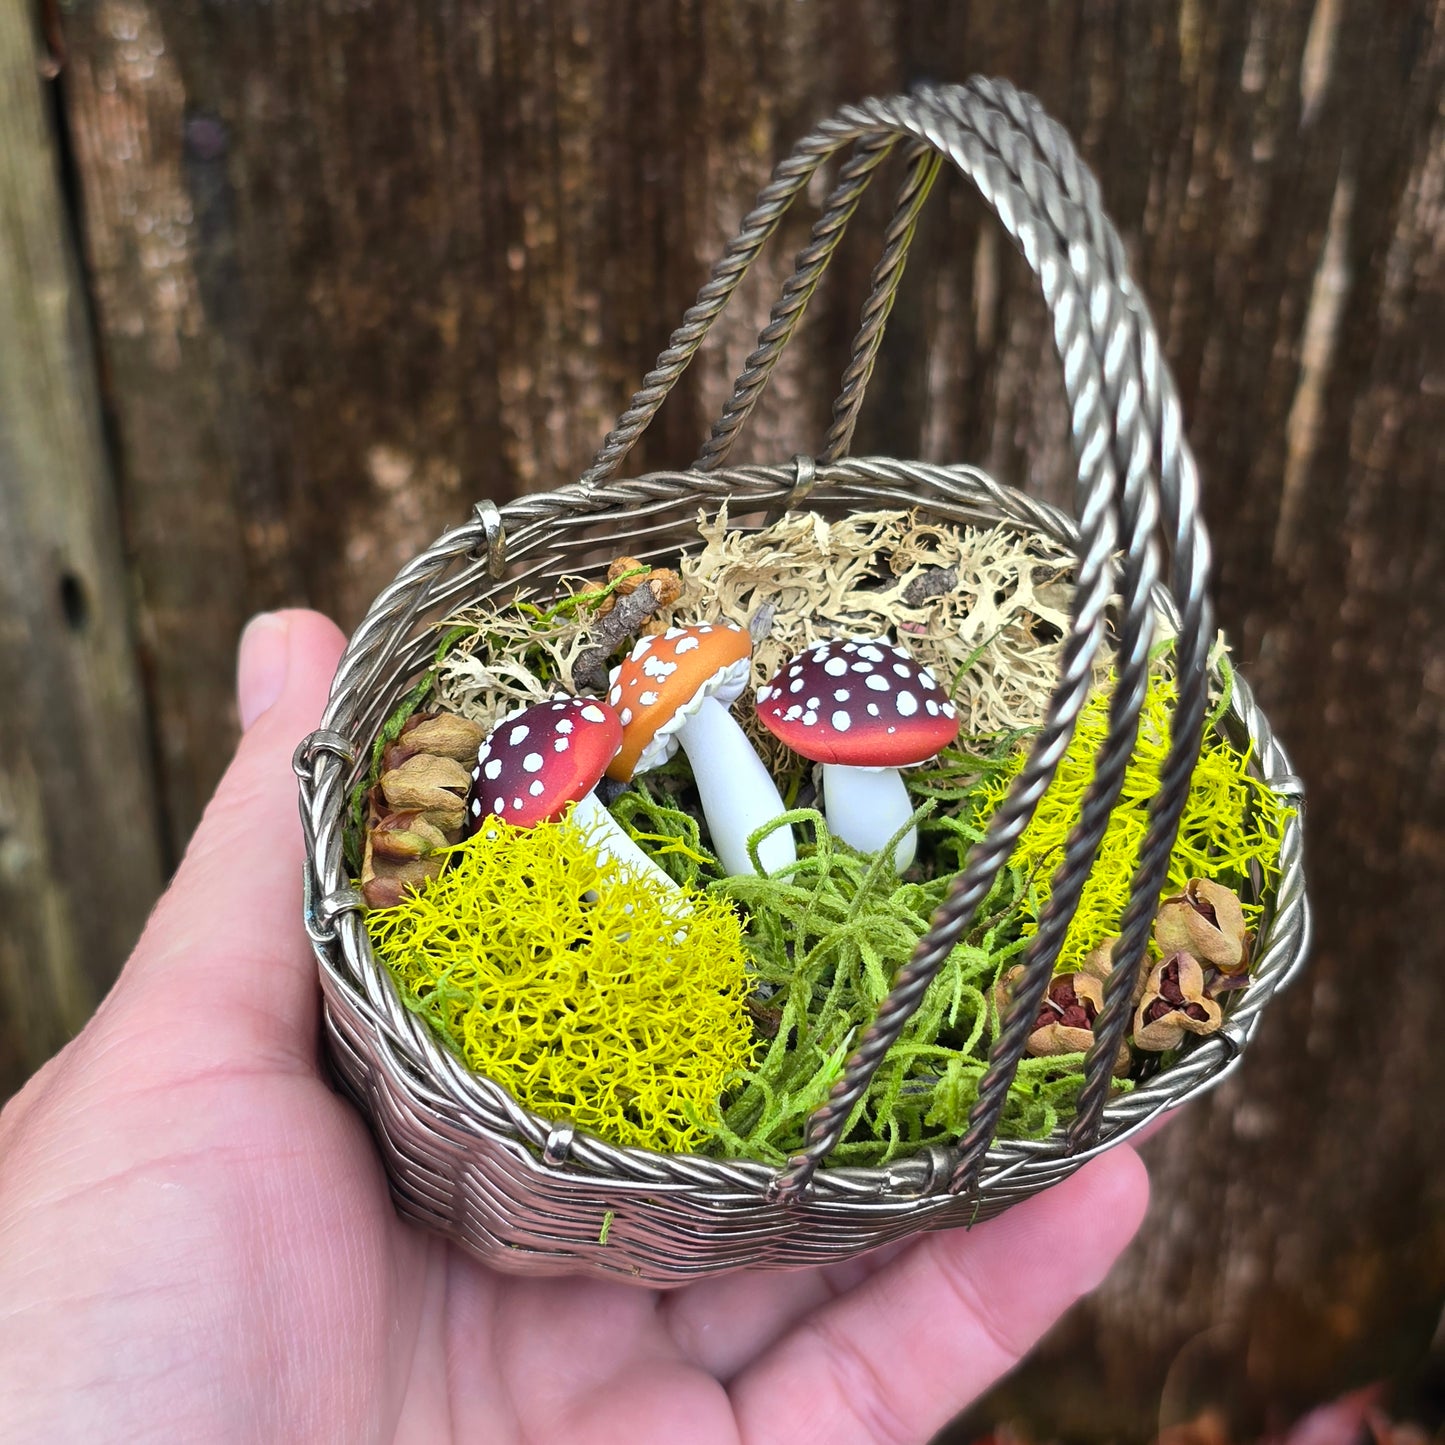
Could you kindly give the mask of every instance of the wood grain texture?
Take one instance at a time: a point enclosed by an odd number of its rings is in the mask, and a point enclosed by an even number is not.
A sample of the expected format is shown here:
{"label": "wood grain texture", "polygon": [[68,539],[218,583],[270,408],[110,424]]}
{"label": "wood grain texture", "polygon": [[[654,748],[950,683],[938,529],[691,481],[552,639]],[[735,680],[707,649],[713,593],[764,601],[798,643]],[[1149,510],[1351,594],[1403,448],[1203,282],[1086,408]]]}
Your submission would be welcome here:
{"label": "wood grain texture", "polygon": [[[1440,0],[1127,0],[703,4],[703,0],[251,5],[149,0],[76,0],[66,12],[66,106],[114,417],[170,842],[184,839],[228,751],[232,642],[247,612],[284,601],[321,604],[350,624],[400,563],[483,494],[502,498],[575,476],[677,319],[776,156],[840,100],[983,71],[1030,88],[1079,140],[1122,230],[1180,383],[1216,540],[1220,616],[1305,777],[1320,940],[1311,975],[1274,1009],[1242,1077],[1151,1145],[1157,1198],[1149,1226],[1113,1280],[987,1409],[1015,1410],[1072,1438],[1143,1438],[1205,1383],[1246,1422],[1384,1372],[1402,1376],[1424,1352],[1445,1298],[1445,1108],[1431,1056],[1445,990],[1435,948],[1445,850],[1440,457],[1445,453],[1445,7]],[[1024,269],[957,178],[936,194],[916,247],[854,450],[974,460],[1055,499],[1068,493],[1066,418],[1045,316]],[[883,195],[870,200],[778,373],[738,456],[785,456],[821,438],[881,227]],[[793,225],[650,432],[635,467],[684,463],[697,449],[806,230]]]}
{"label": "wood grain texture", "polygon": [[0,447],[0,921],[0,1100],[83,1024],[134,940],[163,878],[144,701],[130,638],[128,597],[85,314],[62,192],[40,38],[25,10],[0,8]]}

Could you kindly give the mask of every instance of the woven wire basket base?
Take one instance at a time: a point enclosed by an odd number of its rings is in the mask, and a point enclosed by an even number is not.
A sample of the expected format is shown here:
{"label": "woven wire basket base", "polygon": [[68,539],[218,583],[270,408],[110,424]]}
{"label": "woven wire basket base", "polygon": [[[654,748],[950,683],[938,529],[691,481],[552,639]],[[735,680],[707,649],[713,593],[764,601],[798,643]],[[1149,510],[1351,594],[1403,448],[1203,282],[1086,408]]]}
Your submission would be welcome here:
{"label": "woven wire basket base", "polygon": [[[582,1272],[667,1287],[742,1267],[791,1268],[837,1261],[914,1232],[981,1221],[1065,1177],[1088,1159],[1219,1082],[1234,1068],[1269,999],[1301,966],[1309,934],[1298,813],[1285,828],[1279,882],[1258,939],[1251,985],[1236,996],[1220,1033],[1194,1043],[1172,1067],[1107,1103],[1087,1148],[1061,1130],[1043,1141],[994,1143],[958,1193],[958,1149],[935,1149],[879,1169],[818,1168],[801,1198],[778,1202],[778,1170],[760,1163],[659,1155],[606,1143],[526,1111],[494,1083],[467,1070],[402,1003],[387,974],[372,956],[341,855],[347,800],[381,727],[436,649],[436,624],[462,606],[509,596],[518,585],[546,595],[564,574],[575,575],[622,551],[660,564],[697,539],[696,519],[727,501],[733,526],[754,529],[799,499],[800,468],[780,465],[654,474],[632,481],[529,496],[499,510],[487,506],[411,563],[376,602],[344,654],[322,729],[297,751],[308,854],[308,926],[320,964],[326,1036],[336,1075],[372,1123],[402,1215],[448,1236],[489,1264],[515,1272]],[[917,508],[924,517],[955,524],[1007,523],[1079,546],[1074,520],[968,467],[847,458],[818,467],[808,482],[807,508],[831,517],[884,507]],[[1235,745],[1249,748],[1257,775],[1282,795],[1298,796],[1299,780],[1245,684],[1237,680],[1223,728]],[[1153,605],[1172,621],[1172,601],[1160,590]]]}

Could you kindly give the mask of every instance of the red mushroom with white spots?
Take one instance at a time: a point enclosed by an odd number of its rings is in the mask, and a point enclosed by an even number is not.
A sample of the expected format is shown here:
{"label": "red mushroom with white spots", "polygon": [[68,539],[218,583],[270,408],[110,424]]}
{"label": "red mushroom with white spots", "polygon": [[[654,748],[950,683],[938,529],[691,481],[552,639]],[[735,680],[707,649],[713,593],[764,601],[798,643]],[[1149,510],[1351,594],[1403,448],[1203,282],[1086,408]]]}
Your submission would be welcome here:
{"label": "red mushroom with white spots", "polygon": [[467,831],[476,833],[492,815],[522,828],[559,820],[572,804],[574,821],[586,832],[599,854],[674,891],[677,885],[642,851],[598,801],[592,791],[617,752],[622,739],[622,726],[615,711],[605,703],[588,698],[560,698],[519,709],[498,722],[480,747],[467,802]]}
{"label": "red mushroom with white spots", "polygon": [[[887,639],[854,639],[817,642],[784,667],[757,694],[757,711],[762,722],[789,747],[810,760],[822,763],[826,819],[833,834],[864,853],[877,853],[908,821],[914,809],[897,769],[928,760],[958,735],[958,714],[932,674]],[[917,844],[916,831],[910,828],[895,848],[894,862],[900,874],[913,862]]]}
{"label": "red mushroom with white spots", "polygon": [[[717,622],[670,629],[665,634],[640,638],[629,657],[611,673],[610,704],[617,709],[623,728],[623,743],[607,772],[618,781],[629,781],[636,773],[664,764],[681,745],[688,757],[715,853],[730,875],[754,872],[746,845],[749,835],[786,811],[774,781],[728,709],[746,687],[750,672],[751,638],[747,632],[729,623]],[[792,831],[780,827],[763,839],[757,852],[765,873],[772,874],[796,861]]]}

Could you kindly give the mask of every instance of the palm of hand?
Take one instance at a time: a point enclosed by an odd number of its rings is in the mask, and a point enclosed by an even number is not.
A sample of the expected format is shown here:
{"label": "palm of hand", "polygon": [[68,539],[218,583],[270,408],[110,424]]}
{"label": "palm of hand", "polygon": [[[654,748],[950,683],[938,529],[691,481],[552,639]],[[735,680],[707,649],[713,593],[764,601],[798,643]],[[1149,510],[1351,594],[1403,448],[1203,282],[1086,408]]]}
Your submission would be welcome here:
{"label": "palm of hand", "polygon": [[[395,1217],[375,1150],[358,1116],[323,1081],[316,1063],[316,992],[308,951],[297,929],[299,857],[287,764],[291,743],[313,723],[339,645],[334,630],[305,613],[289,616],[286,687],[249,732],[174,884],[116,989],[82,1036],[35,1078],[0,1118],[0,1439],[72,1438],[297,1441],[717,1441],[921,1441],[1018,1356],[1075,1296],[1095,1284],[1137,1224],[1145,1189],[1133,1154],[1117,1150],[1060,1187],[967,1236],[945,1233],[822,1272],[737,1275],[665,1294],[600,1281],[503,1277]],[[217,930],[239,877],[262,904]],[[1070,1224],[1084,1214],[1095,1223],[1084,1242]],[[1046,1248],[1069,1228],[1070,1250]]]}

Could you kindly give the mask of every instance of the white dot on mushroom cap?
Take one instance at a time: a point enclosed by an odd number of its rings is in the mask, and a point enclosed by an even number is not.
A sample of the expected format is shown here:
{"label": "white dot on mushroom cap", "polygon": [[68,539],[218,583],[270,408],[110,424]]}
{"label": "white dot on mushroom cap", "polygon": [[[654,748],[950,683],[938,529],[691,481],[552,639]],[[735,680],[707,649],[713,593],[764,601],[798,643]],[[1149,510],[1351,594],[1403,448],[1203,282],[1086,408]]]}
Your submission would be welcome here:
{"label": "white dot on mushroom cap", "polygon": [[836,677],[846,673],[848,666],[846,659],[838,655],[829,659],[824,665],[824,670],[828,675]]}
{"label": "white dot on mushroom cap", "polygon": [[482,810],[481,800],[477,799],[471,803],[471,811],[474,817],[480,817]]}
{"label": "white dot on mushroom cap", "polygon": [[880,715],[880,710],[877,704],[869,703],[867,706],[867,711],[870,716],[877,717]]}
{"label": "white dot on mushroom cap", "polygon": [[918,699],[910,691],[901,691],[896,696],[896,706],[900,715],[906,717],[911,716],[918,711]]}
{"label": "white dot on mushroom cap", "polygon": [[784,720],[789,721],[797,720],[802,714],[803,709],[799,705],[794,705],[789,707],[784,715]]}
{"label": "white dot on mushroom cap", "polygon": [[950,719],[954,718],[956,714],[956,710],[952,704],[945,702],[942,706],[942,712],[945,717]]}
{"label": "white dot on mushroom cap", "polygon": [[875,662],[880,662],[884,660],[883,653],[876,647],[869,644],[858,649],[859,656]]}
{"label": "white dot on mushroom cap", "polygon": [[645,707],[654,706],[659,700],[659,693],[649,690],[641,693],[639,699],[640,704]]}
{"label": "white dot on mushroom cap", "polygon": [[842,651],[850,654],[858,651],[858,645],[853,642],[848,642],[843,645]]}
{"label": "white dot on mushroom cap", "polygon": [[562,753],[567,751],[569,747],[569,740],[565,737],[559,737],[554,740],[554,752],[558,753]]}
{"label": "white dot on mushroom cap", "polygon": [[817,721],[818,715],[816,711],[810,710],[803,713],[802,720],[805,726],[813,726]]}
{"label": "white dot on mushroom cap", "polygon": [[799,677],[792,682],[789,687],[790,693],[797,693],[803,690],[806,685],[805,680]]}
{"label": "white dot on mushroom cap", "polygon": [[493,811],[497,813],[502,813],[505,809],[505,799],[499,796],[494,799]]}
{"label": "white dot on mushroom cap", "polygon": [[793,678],[801,677],[802,667],[796,663],[788,668],[788,677]]}
{"label": "white dot on mushroom cap", "polygon": [[664,634],[664,640],[673,640],[681,636],[683,629],[676,627],[669,627]]}
{"label": "white dot on mushroom cap", "polygon": [[928,688],[935,688],[937,684],[934,674],[927,668],[923,668],[920,672],[919,676],[923,685]]}
{"label": "white dot on mushroom cap", "polygon": [[613,686],[609,693],[609,704],[615,707],[621,698],[622,690],[620,686]]}
{"label": "white dot on mushroom cap", "polygon": [[889,735],[895,734],[897,730],[895,726],[889,726],[887,730]]}
{"label": "white dot on mushroom cap", "polygon": [[502,769],[502,764],[500,759],[493,759],[487,762],[483,770],[485,777],[489,780],[494,780],[499,776]]}
{"label": "white dot on mushroom cap", "polygon": [[562,719],[557,723],[556,728],[557,732],[564,735],[569,734],[573,731],[574,725],[570,719]]}
{"label": "white dot on mushroom cap", "polygon": [[530,796],[535,797],[541,796],[545,789],[545,784],[540,778],[533,781],[528,790]]}
{"label": "white dot on mushroom cap", "polygon": [[925,708],[929,715],[935,717],[939,715],[939,707],[936,701],[930,698],[925,701]]}
{"label": "white dot on mushroom cap", "polygon": [[639,640],[633,650],[632,656],[635,658],[641,658],[650,652],[654,641],[653,637],[648,636]]}
{"label": "white dot on mushroom cap", "polygon": [[522,798],[518,797],[513,799],[512,808],[517,811],[521,811],[525,806]]}
{"label": "white dot on mushroom cap", "polygon": [[643,670],[644,675],[656,679],[664,679],[677,670],[678,664],[674,662],[669,662],[653,656],[644,661]]}
{"label": "white dot on mushroom cap", "polygon": [[539,772],[543,765],[543,758],[541,754],[536,752],[530,752],[523,758],[522,766],[525,771],[532,773]]}
{"label": "white dot on mushroom cap", "polygon": [[832,714],[831,721],[833,727],[840,732],[845,732],[850,728],[852,719],[845,710],[837,710]]}
{"label": "white dot on mushroom cap", "polygon": [[904,648],[897,646],[893,646],[891,650],[898,658],[905,660],[909,660],[909,654]]}
{"label": "white dot on mushroom cap", "polygon": [[526,739],[529,734],[529,728],[524,724],[520,724],[513,728],[509,735],[508,742],[510,746],[516,746]]}
{"label": "white dot on mushroom cap", "polygon": [[821,701],[818,696],[813,696],[808,699],[806,704],[809,709],[816,709],[820,707]]}
{"label": "white dot on mushroom cap", "polygon": [[836,689],[833,695],[836,701],[846,701],[850,698],[850,693],[848,689]]}
{"label": "white dot on mushroom cap", "polygon": [[624,708],[619,715],[619,718],[624,727],[631,723],[633,716],[631,708]]}
{"label": "white dot on mushroom cap", "polygon": [[588,721],[595,723],[602,723],[605,719],[605,715],[597,706],[590,704],[582,708],[581,716]]}
{"label": "white dot on mushroom cap", "polygon": [[860,661],[852,664],[852,671],[865,674],[873,672],[873,667],[872,663],[865,661]]}
{"label": "white dot on mushroom cap", "polygon": [[695,636],[688,636],[682,638],[678,641],[674,650],[676,655],[681,655],[696,649],[700,646],[700,639]]}
{"label": "white dot on mushroom cap", "polygon": [[905,678],[909,677],[911,672],[910,667],[903,663],[897,663],[893,664],[893,672],[900,677]]}
{"label": "white dot on mushroom cap", "polygon": [[880,674],[875,673],[868,676],[865,683],[869,689],[880,692],[890,691],[891,685],[887,678]]}
{"label": "white dot on mushroom cap", "polygon": [[772,694],[771,688],[766,685],[759,687],[756,694],[756,698],[759,703],[766,702]]}
{"label": "white dot on mushroom cap", "polygon": [[708,624],[704,624],[697,627],[697,632],[703,634],[708,634],[713,630],[712,626]]}

